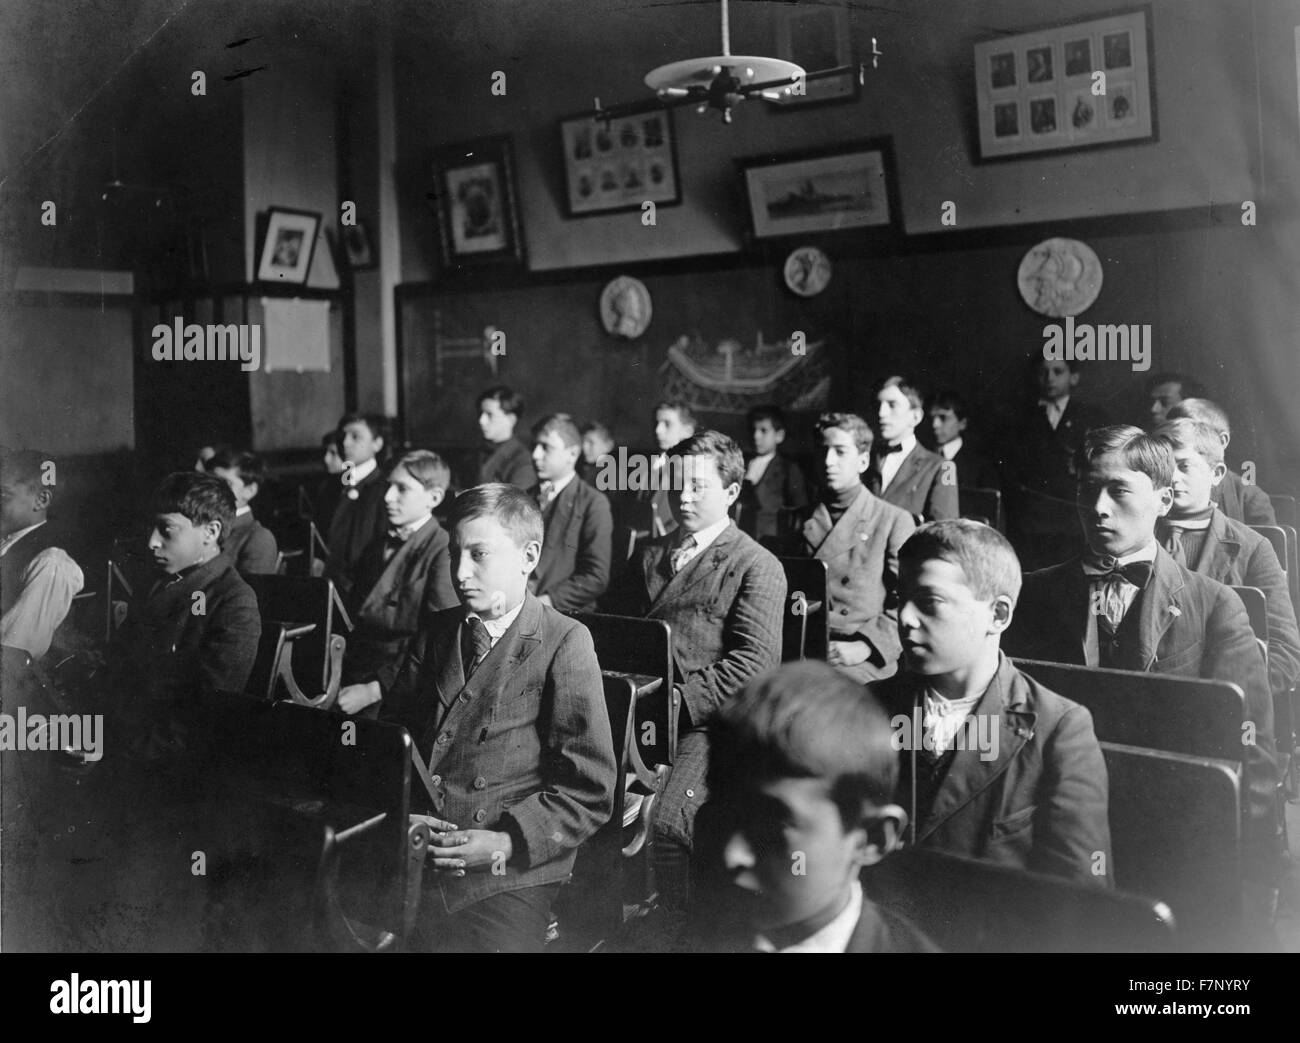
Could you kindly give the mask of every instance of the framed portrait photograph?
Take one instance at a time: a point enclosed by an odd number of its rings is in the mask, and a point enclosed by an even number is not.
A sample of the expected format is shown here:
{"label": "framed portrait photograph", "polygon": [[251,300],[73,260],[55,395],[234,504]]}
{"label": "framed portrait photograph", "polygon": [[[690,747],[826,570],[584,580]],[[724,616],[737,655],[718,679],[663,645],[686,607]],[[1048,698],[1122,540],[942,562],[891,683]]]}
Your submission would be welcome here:
{"label": "framed portrait photograph", "polygon": [[752,235],[756,239],[843,231],[893,225],[898,217],[890,139],[881,138],[813,150],[739,160],[747,194]]}
{"label": "framed portrait photograph", "polygon": [[607,121],[593,119],[589,114],[561,119],[560,128],[567,216],[573,217],[635,209],[639,210],[647,200],[659,206],[680,203],[681,195],[671,109],[655,108]]}
{"label": "framed portrait photograph", "polygon": [[442,261],[445,266],[503,261],[521,263],[524,251],[519,219],[513,155],[510,137],[497,136],[442,146],[435,150],[433,162]]}
{"label": "framed portrait photograph", "polygon": [[347,266],[354,271],[368,270],[377,267],[368,227],[364,222],[358,220],[355,225],[340,225],[340,238]]}
{"label": "framed portrait photograph", "polygon": [[306,283],[321,221],[321,213],[273,207],[268,210],[266,229],[260,251],[256,278],[260,281],[302,285]]}
{"label": "framed portrait photograph", "polygon": [[974,61],[981,160],[989,160],[1045,152],[1155,140],[1157,135],[1149,12],[1144,8],[989,41],[974,45]]}
{"label": "framed portrait photograph", "polygon": [[[808,73],[849,65],[852,61],[852,51],[847,10],[842,7],[788,5],[778,12],[776,26],[776,57],[798,64]],[[859,99],[861,90],[857,70],[850,70],[842,74],[804,83],[804,95],[790,94],[770,103],[773,111],[788,112],[811,106],[851,102]]]}

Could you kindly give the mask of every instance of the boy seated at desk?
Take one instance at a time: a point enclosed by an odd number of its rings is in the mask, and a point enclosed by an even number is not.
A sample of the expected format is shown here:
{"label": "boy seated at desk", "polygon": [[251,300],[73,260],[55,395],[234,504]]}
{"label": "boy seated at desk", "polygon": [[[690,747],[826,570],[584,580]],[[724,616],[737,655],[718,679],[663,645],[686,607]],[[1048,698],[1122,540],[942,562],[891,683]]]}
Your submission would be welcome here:
{"label": "boy seated at desk", "polygon": [[223,551],[241,575],[260,574],[275,574],[278,563],[278,548],[275,536],[255,519],[250,504],[266,481],[267,473],[261,458],[250,452],[225,449],[219,451],[207,462],[206,470],[229,483],[236,500],[236,512],[229,531],[223,536]]}
{"label": "boy seated at desk", "polygon": [[447,951],[542,951],[554,898],[572,870],[577,847],[610,819],[618,776],[600,669],[588,630],[527,593],[527,582],[540,557],[544,523],[536,502],[517,487],[495,482],[469,489],[455,499],[449,523],[452,574],[460,605],[429,616],[391,683],[370,681],[367,702],[383,697],[383,717],[409,728],[422,762],[411,783],[433,833],[417,930],[417,947]]}

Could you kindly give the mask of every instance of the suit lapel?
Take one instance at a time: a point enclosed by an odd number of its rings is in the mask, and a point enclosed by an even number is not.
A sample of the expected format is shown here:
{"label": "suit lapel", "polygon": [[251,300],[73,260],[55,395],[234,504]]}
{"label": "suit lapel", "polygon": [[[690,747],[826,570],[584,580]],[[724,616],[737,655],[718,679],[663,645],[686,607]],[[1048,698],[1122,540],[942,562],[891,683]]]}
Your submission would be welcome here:
{"label": "suit lapel", "polygon": [[1206,575],[1222,582],[1227,582],[1222,578],[1231,574],[1241,550],[1241,543],[1228,533],[1225,516],[1216,509],[1213,516],[1197,560],[1191,567],[1192,571]]}
{"label": "suit lapel", "polygon": [[[819,504],[813,516],[805,526],[805,536],[814,555],[823,561],[832,561],[850,553],[853,547],[871,532],[878,518],[880,501],[864,488],[846,510],[837,523],[831,525],[829,512],[824,504]],[[821,539],[815,543],[811,540],[809,527],[814,521],[819,522],[810,532],[822,532]]]}
{"label": "suit lapel", "polygon": [[412,568],[425,546],[433,539],[438,527],[436,519],[431,518],[420,529],[401,544],[386,564],[382,559],[382,544],[378,540],[370,549],[378,558],[371,561],[378,577],[361,606],[363,612],[377,605],[384,605],[393,591],[404,587],[408,582]]}
{"label": "suit lapel", "polygon": [[724,565],[730,544],[736,540],[739,531],[731,522],[706,550],[695,557],[681,571],[670,577],[651,605],[651,613],[665,601],[680,596]]}
{"label": "suit lapel", "polygon": [[940,787],[926,822],[918,827],[917,844],[921,843],[947,820],[972,801],[1006,771],[1032,736],[1035,715],[1025,710],[1023,683],[1007,659],[1002,656],[997,674],[972,713],[972,717],[990,716],[999,723],[998,757],[985,761],[978,749],[958,750]]}
{"label": "suit lapel", "polygon": [[1136,670],[1147,671],[1155,661],[1161,639],[1180,613],[1179,597],[1184,585],[1178,565],[1163,548],[1158,547],[1152,577],[1140,599],[1137,659]]}

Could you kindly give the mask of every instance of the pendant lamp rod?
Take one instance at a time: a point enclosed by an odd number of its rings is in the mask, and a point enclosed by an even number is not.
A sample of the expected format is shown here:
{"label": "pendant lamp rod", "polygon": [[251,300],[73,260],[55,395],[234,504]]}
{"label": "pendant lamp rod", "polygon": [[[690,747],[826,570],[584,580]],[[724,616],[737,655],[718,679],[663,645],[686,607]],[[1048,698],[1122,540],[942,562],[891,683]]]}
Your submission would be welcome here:
{"label": "pendant lamp rod", "polygon": [[731,55],[729,39],[729,19],[728,0],[721,0],[721,20],[722,42],[722,54],[729,57]]}

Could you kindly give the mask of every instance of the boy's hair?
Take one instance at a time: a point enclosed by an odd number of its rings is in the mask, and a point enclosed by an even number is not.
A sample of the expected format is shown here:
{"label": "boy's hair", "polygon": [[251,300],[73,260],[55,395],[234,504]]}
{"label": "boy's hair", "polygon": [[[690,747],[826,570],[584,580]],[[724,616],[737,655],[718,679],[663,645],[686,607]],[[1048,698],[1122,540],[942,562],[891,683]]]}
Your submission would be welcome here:
{"label": "boy's hair", "polygon": [[205,465],[209,472],[218,467],[236,471],[242,480],[248,484],[264,485],[268,476],[268,471],[262,458],[251,452],[228,449],[221,449]]}
{"label": "boy's hair", "polygon": [[773,404],[769,405],[762,405],[752,408],[747,415],[747,422],[750,429],[763,420],[769,421],[775,431],[782,432],[786,429],[786,416],[784,412],[779,406]]}
{"label": "boy's hair", "polygon": [[533,498],[515,486],[503,483],[487,483],[466,490],[458,495],[453,502],[448,523],[448,530],[454,537],[457,528],[462,522],[485,516],[495,517],[520,549],[531,541],[542,542],[544,537],[544,522],[540,508]]}
{"label": "boy's hair", "polygon": [[614,440],[611,432],[607,425],[599,421],[590,421],[580,427],[580,436],[584,436],[588,434],[596,434],[604,440],[612,444]]}
{"label": "boy's hair", "polygon": [[698,421],[690,405],[682,399],[665,399],[656,403],[652,412],[656,414],[661,410],[665,409],[675,411],[680,421],[693,427],[697,425]]}
{"label": "boy's hair", "polygon": [[1204,395],[1204,389],[1200,383],[1194,379],[1177,372],[1159,372],[1148,377],[1144,385],[1145,391],[1148,395],[1161,384],[1172,383],[1179,385],[1181,398],[1195,398]]}
{"label": "boy's hair", "polygon": [[846,412],[821,413],[815,425],[816,438],[820,439],[827,430],[834,429],[843,430],[851,436],[860,453],[870,452],[874,439],[874,435],[869,424],[858,414]]}
{"label": "boy's hair", "polygon": [[1167,420],[1186,418],[1206,423],[1219,434],[1231,437],[1231,428],[1228,416],[1224,410],[1213,402],[1205,398],[1187,397],[1170,409],[1166,416]]}
{"label": "boy's hair", "polygon": [[[41,479],[47,463],[54,464],[53,458],[40,450],[25,450],[5,449],[0,452],[0,478],[17,485],[40,488],[42,484]],[[47,485],[43,487],[49,489],[52,498],[54,491],[54,485]],[[57,465],[53,470],[57,480]]]}
{"label": "boy's hair", "polygon": [[876,389],[877,394],[891,387],[896,387],[907,399],[912,407],[919,410],[923,410],[924,395],[920,386],[908,378],[900,375],[891,375],[880,382]]}
{"label": "boy's hair", "polygon": [[451,476],[449,467],[435,452],[424,450],[413,450],[406,453],[393,464],[390,472],[401,466],[427,491],[438,489],[446,490],[450,486]]}
{"label": "boy's hair", "polygon": [[554,413],[541,418],[532,428],[533,438],[538,439],[552,433],[558,434],[566,448],[581,446],[581,433],[570,415],[565,413]]}
{"label": "boy's hair", "polygon": [[383,438],[386,447],[389,441],[388,423],[387,418],[381,415],[353,412],[345,415],[339,420],[336,436],[339,440],[340,448],[343,429],[348,425],[354,423],[363,423],[371,433],[372,438]]}
{"label": "boy's hair", "polygon": [[220,522],[219,546],[223,546],[235,514],[236,504],[234,495],[226,480],[205,472],[181,471],[169,475],[154,489],[149,502],[149,512],[154,515],[175,513],[184,516],[197,528],[214,521]]}
{"label": "boy's hair", "polygon": [[513,415],[517,421],[522,417],[524,410],[524,402],[523,397],[506,385],[495,385],[481,392],[476,401],[476,407],[481,409],[484,402],[495,399],[503,413]]}
{"label": "boy's hair", "polygon": [[1173,452],[1168,443],[1132,425],[1108,425],[1088,430],[1076,456],[1077,471],[1082,476],[1095,458],[1111,453],[1118,453],[1128,469],[1147,475],[1156,489],[1171,487],[1176,468]]}
{"label": "boy's hair", "polygon": [[861,826],[868,804],[882,806],[892,802],[898,771],[898,754],[893,750],[890,720],[876,698],[836,669],[821,661],[805,660],[785,664],[753,678],[740,694],[725,703],[710,725],[711,772],[721,785],[741,780],[754,784],[784,778],[813,778],[825,781],[846,830]]}
{"label": "boy's hair", "polygon": [[1018,599],[1022,583],[1021,564],[1013,547],[1003,535],[991,526],[969,519],[945,519],[922,524],[905,542],[899,552],[900,567],[905,562],[919,564],[928,560],[939,559],[960,567],[973,594],[982,601],[990,601],[1001,595],[1008,595],[1014,604]]}
{"label": "boy's hair", "polygon": [[957,391],[945,389],[935,394],[930,403],[930,409],[950,409],[958,421],[968,420],[968,407],[965,399]]}
{"label": "boy's hair", "polygon": [[[728,436],[715,430],[706,429],[695,434],[679,443],[669,451],[669,459],[703,456],[711,457],[714,461],[724,488],[743,481],[746,469],[742,452],[738,444]],[[685,473],[684,467],[680,473]]]}
{"label": "boy's hair", "polygon": [[1175,450],[1191,450],[1202,456],[1211,467],[1224,461],[1223,444],[1218,434],[1212,426],[1204,422],[1185,418],[1176,418],[1164,422],[1156,427],[1151,434],[1165,441]]}

